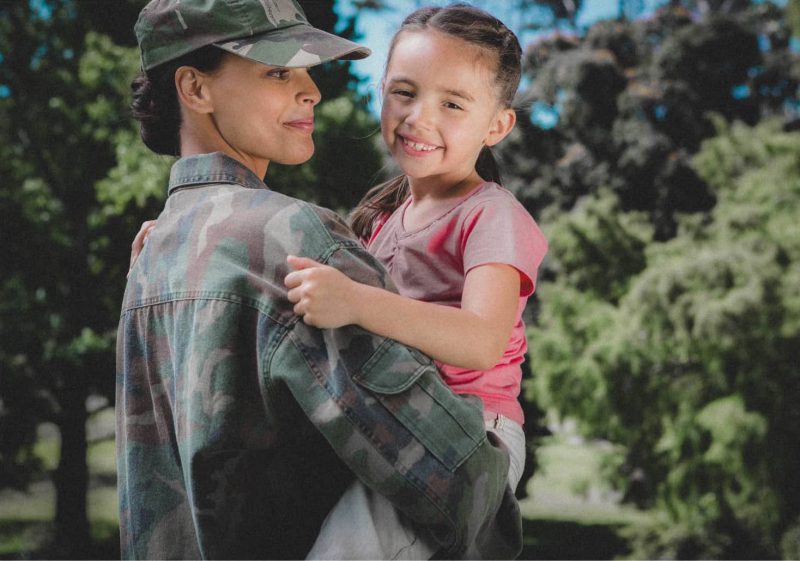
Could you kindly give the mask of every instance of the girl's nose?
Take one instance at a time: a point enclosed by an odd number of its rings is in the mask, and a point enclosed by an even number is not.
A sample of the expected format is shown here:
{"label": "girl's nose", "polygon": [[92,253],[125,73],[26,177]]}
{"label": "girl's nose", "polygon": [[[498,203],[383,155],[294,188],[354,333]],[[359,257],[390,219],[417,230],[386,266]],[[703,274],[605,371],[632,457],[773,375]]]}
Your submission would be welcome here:
{"label": "girl's nose", "polygon": [[432,112],[428,105],[420,100],[410,106],[409,111],[406,117],[406,122],[409,124],[424,128],[429,125],[432,118]]}

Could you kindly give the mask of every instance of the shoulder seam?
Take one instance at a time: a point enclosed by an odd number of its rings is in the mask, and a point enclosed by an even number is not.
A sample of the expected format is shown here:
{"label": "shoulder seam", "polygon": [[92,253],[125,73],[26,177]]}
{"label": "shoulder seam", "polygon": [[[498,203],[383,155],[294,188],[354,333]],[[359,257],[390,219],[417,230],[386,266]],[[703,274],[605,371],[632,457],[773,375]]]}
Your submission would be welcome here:
{"label": "shoulder seam", "polygon": [[253,309],[269,318],[276,323],[285,327],[291,326],[294,321],[286,322],[272,313],[259,300],[221,291],[191,291],[172,293],[151,297],[136,301],[130,304],[126,304],[122,309],[121,316],[138,309],[150,307],[181,301],[201,300],[210,301],[214,300],[226,302],[239,305]]}
{"label": "shoulder seam", "polygon": [[296,203],[304,213],[308,215],[316,228],[323,234],[328,242],[328,246],[324,252],[319,256],[315,256],[317,261],[325,264],[335,252],[341,249],[357,249],[363,247],[355,240],[336,240],[331,234],[330,230],[325,226],[320,217],[311,204],[298,200]]}

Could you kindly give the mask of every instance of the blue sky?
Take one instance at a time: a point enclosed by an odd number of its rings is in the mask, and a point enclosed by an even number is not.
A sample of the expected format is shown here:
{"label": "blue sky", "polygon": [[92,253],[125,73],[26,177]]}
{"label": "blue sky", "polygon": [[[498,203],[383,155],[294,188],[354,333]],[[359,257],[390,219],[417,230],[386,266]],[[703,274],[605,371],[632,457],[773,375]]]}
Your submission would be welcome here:
{"label": "blue sky", "polygon": [[[451,3],[455,0],[391,0],[389,9],[378,13],[366,9],[357,20],[358,31],[364,35],[360,42],[372,49],[372,55],[366,59],[352,63],[356,73],[367,78],[363,88],[372,94],[372,111],[379,113],[379,86],[385,63],[391,38],[405,16],[421,5],[432,5],[443,6]],[[603,19],[616,18],[619,0],[584,0],[578,20],[579,25],[584,26]],[[536,33],[521,28],[521,22],[512,16],[511,21],[504,21],[521,39],[523,46],[535,38]],[[351,0],[337,0],[336,7],[337,12],[345,16],[352,15],[355,11]],[[668,0],[643,0],[644,8],[651,11]],[[499,6],[507,4],[507,0],[495,0]]]}

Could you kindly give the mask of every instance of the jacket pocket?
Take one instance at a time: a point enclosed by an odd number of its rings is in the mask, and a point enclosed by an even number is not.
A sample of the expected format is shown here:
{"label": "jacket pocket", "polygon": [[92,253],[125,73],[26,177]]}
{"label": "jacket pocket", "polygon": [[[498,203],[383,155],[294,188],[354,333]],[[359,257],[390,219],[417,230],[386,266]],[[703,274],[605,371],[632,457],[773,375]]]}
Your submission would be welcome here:
{"label": "jacket pocket", "polygon": [[455,471],[475,450],[486,438],[481,405],[477,398],[457,396],[445,385],[431,360],[417,351],[404,346],[387,338],[373,355],[353,377],[356,383],[374,393],[376,397],[407,430],[414,435],[434,457],[451,471]]}

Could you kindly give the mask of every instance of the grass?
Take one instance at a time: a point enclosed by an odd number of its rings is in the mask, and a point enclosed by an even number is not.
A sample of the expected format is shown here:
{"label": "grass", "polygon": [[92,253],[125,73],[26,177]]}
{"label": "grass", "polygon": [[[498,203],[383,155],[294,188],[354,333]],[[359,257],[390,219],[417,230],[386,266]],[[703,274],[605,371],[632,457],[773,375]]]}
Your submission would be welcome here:
{"label": "grass", "polygon": [[524,546],[519,559],[612,559],[629,554],[628,544],[619,531],[628,526],[646,523],[650,520],[651,514],[619,504],[619,496],[604,483],[599,474],[603,456],[609,452],[608,445],[601,443],[585,442],[567,433],[560,433],[543,441],[538,453],[540,468],[528,484],[529,497],[520,502],[523,524]]}
{"label": "grass", "polygon": [[[40,551],[52,536],[52,523],[55,513],[55,488],[52,482],[48,479],[33,483],[26,492],[7,490],[0,491],[0,559],[29,558],[33,552]],[[97,558],[110,558],[119,555],[115,548],[118,543],[118,503],[115,483],[116,475],[114,440],[101,440],[89,446],[87,460],[90,476],[90,487],[87,500],[92,537],[100,546]],[[43,461],[46,469],[52,471],[57,467],[60,445],[57,429],[51,425],[41,425],[35,452]],[[107,434],[114,428],[114,410],[106,410],[91,419],[87,427],[90,437]]]}
{"label": "grass", "polygon": [[520,503],[522,515],[527,519],[567,520],[590,524],[616,524],[621,525],[648,522],[650,515],[634,508],[619,504],[619,496],[604,483],[599,475],[603,455],[609,452],[606,444],[585,442],[571,435],[561,434],[544,440],[538,452],[540,469],[528,483],[529,497]]}

